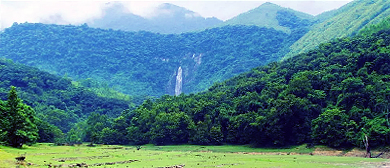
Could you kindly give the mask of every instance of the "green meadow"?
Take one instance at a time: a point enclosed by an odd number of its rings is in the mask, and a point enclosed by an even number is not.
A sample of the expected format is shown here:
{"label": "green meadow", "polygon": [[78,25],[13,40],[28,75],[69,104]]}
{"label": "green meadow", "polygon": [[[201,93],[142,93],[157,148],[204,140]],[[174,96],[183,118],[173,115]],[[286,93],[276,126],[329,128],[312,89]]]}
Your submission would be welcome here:
{"label": "green meadow", "polygon": [[[0,146],[0,167],[17,167],[72,167],[78,165],[92,167],[166,167],[182,165],[185,167],[274,167],[297,167],[301,168],[310,167],[372,167],[389,166],[388,160],[382,159],[370,159],[358,157],[322,156],[309,154],[314,150],[300,146],[283,149],[275,149],[253,148],[246,146],[209,146],[187,145],[161,146],[146,145],[142,146],[140,150],[133,146],[103,145],[98,145],[94,147],[89,147],[84,144],[79,146],[53,146],[50,144],[37,144],[32,146],[25,146],[20,149]],[[17,162],[15,158],[19,156],[26,156],[25,162]]]}

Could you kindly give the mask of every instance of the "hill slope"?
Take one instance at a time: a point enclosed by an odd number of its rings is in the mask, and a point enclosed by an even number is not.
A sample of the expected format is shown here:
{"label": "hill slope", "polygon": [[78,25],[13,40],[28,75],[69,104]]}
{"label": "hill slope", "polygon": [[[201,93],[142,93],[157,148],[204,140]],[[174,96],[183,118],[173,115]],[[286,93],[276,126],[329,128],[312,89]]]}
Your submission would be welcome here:
{"label": "hill slope", "polygon": [[221,26],[230,25],[247,25],[263,27],[272,28],[283,31],[287,33],[291,33],[291,27],[285,25],[281,23],[281,18],[286,22],[290,22],[290,24],[297,24],[296,20],[300,20],[301,22],[305,22],[305,24],[299,26],[306,26],[312,22],[314,18],[314,16],[304,13],[292,10],[293,9],[284,8],[272,3],[267,2],[258,7],[247,12],[241,14],[233,18],[228,20],[221,24]]}
{"label": "hill slope", "polygon": [[105,15],[101,18],[93,20],[88,22],[88,25],[95,28],[99,28],[119,30],[128,31],[148,31],[158,33],[170,34],[175,33],[181,33],[202,30],[213,26],[222,23],[222,21],[216,18],[203,18],[198,14],[194,12],[178,6],[172,4],[166,3],[160,5],[153,11],[152,16],[146,18],[127,12],[125,8],[122,4],[118,2],[110,3],[104,11]]}
{"label": "hill slope", "polygon": [[110,98],[99,96],[94,92],[87,88],[74,86],[69,78],[63,78],[41,71],[38,69],[14,63],[10,60],[0,59],[0,99],[5,100],[7,99],[10,86],[14,86],[17,87],[19,97],[27,104],[33,107],[41,119],[59,127],[62,131],[68,131],[74,122],[75,123],[86,118],[90,113],[95,112],[113,117],[118,116],[123,110],[128,109],[131,102],[128,100]]}
{"label": "hill slope", "polygon": [[[314,48],[322,42],[328,41],[335,38],[345,37],[353,35],[359,32],[363,28],[370,25],[375,24],[379,22],[386,17],[390,15],[390,1],[386,0],[379,0],[375,1],[369,0],[356,0],[351,2],[337,10],[331,12],[333,17],[328,18],[324,21],[313,26],[310,31],[297,41],[290,47],[290,52],[286,57],[294,56],[299,53],[302,53]],[[317,17],[321,18],[322,14]]]}
{"label": "hill slope", "polygon": [[174,96],[164,96],[154,102],[148,100],[134,111],[123,114],[122,118],[130,122],[127,126],[127,134],[138,135],[130,137],[130,141],[136,143],[151,143],[160,144],[180,143],[213,144],[232,143],[237,144],[254,143],[260,146],[280,146],[305,143],[315,143],[328,145],[334,147],[363,146],[361,138],[368,135],[371,147],[390,145],[390,121],[390,30],[385,30],[372,35],[345,38],[322,44],[316,49],[278,63],[274,63],[259,67],[224,82],[213,85],[208,91],[197,94]]}
{"label": "hill slope", "polygon": [[[21,63],[39,68],[61,76],[66,74],[70,77],[77,80],[91,78],[96,81],[106,83],[111,87],[128,94],[139,96],[147,95],[152,96],[160,96],[164,94],[175,94],[177,77],[181,68],[182,89],[176,93],[190,93],[204,90],[215,82],[224,80],[258,66],[280,58],[288,51],[288,47],[305,33],[307,29],[296,29],[297,33],[287,34],[273,29],[261,28],[253,26],[229,26],[210,29],[196,33],[188,33],[177,35],[165,35],[146,32],[130,32],[96,29],[90,28],[86,25],[80,26],[67,26],[36,24],[17,24],[7,29],[1,35],[0,55]],[[293,27],[297,24],[286,24],[286,26]]]}

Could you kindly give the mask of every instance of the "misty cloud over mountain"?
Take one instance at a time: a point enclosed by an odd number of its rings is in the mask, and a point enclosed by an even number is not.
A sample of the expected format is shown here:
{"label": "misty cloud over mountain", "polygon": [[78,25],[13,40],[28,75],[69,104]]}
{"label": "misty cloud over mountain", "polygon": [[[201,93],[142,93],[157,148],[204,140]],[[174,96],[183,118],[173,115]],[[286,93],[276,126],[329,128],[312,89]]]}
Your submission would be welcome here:
{"label": "misty cloud over mountain", "polygon": [[88,24],[91,27],[109,29],[129,31],[139,31],[141,30],[154,32],[159,33],[180,33],[192,31],[201,30],[222,23],[222,21],[214,17],[210,18],[205,18],[200,15],[199,14],[181,7],[168,3],[164,3],[160,5],[147,15],[143,17],[132,13],[128,11],[126,7],[121,3],[116,2],[114,3],[105,4],[107,5],[103,12],[103,17],[89,21]]}

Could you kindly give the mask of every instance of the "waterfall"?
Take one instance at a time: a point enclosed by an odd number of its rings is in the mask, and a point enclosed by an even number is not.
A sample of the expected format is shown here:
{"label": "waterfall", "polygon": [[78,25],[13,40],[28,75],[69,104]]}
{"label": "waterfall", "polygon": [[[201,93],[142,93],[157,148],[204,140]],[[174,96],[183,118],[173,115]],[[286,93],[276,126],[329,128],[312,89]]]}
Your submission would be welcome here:
{"label": "waterfall", "polygon": [[177,75],[176,78],[175,93],[176,96],[181,94],[182,92],[182,70],[181,65],[178,69]]}

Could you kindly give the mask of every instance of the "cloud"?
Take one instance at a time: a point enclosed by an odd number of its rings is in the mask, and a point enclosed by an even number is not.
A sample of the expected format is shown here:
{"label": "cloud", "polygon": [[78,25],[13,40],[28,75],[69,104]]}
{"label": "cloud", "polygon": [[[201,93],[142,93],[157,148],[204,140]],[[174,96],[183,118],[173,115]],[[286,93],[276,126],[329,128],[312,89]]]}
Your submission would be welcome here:
{"label": "cloud", "polygon": [[102,13],[102,7],[105,3],[104,2],[84,1],[18,1],[1,1],[1,8],[0,12],[1,20],[1,29],[11,26],[15,22],[23,23],[24,22],[31,22],[35,23],[42,22],[46,23],[65,24],[83,24],[86,20],[94,18],[101,17]]}
{"label": "cloud", "polygon": [[170,1],[169,3],[184,7],[190,10],[194,11],[198,13],[204,17],[216,17],[222,20],[227,20],[240,14],[248,11],[259,6],[265,2],[269,2],[277,4],[283,7],[290,8],[299,11],[307,13],[312,15],[316,15],[321,13],[325,11],[336,9],[346,4],[353,0],[336,0],[338,1],[330,0],[263,0],[261,1]]}
{"label": "cloud", "polygon": [[317,15],[326,11],[331,11],[329,10],[337,9],[342,6],[353,0],[340,0],[336,1],[332,0],[312,0],[310,1],[270,1],[273,3],[280,5],[280,6],[290,8],[295,10],[300,11],[313,15]]}
{"label": "cloud", "polygon": [[147,18],[154,17],[156,14],[155,10],[159,7],[158,6],[162,4],[164,2],[154,1],[122,1],[124,2],[120,2],[132,13]]}
{"label": "cloud", "polygon": [[198,13],[202,16],[205,17],[215,17],[222,20],[226,20],[238,15],[239,14],[250,10],[259,6],[263,3],[265,3],[265,1],[172,1],[168,3],[171,3],[183,7]]}
{"label": "cloud", "polygon": [[[58,1],[54,0],[50,1],[8,1],[0,0],[0,30],[10,26],[15,22],[21,23],[28,22],[38,23],[69,24],[74,24],[76,25],[84,23],[95,18],[101,18],[104,14],[104,10],[109,4],[103,1]],[[155,10],[163,3],[169,3],[186,8],[195,12],[204,17],[216,17],[222,20],[226,20],[257,7],[267,1],[161,1],[156,0],[152,1],[125,1],[121,2],[129,12],[145,17],[152,17],[158,15],[160,12]],[[315,15],[328,10],[335,9],[352,0],[325,1],[327,0],[290,1],[286,0],[282,1],[274,0],[269,0],[272,2],[282,6],[305,12],[310,14]]]}

